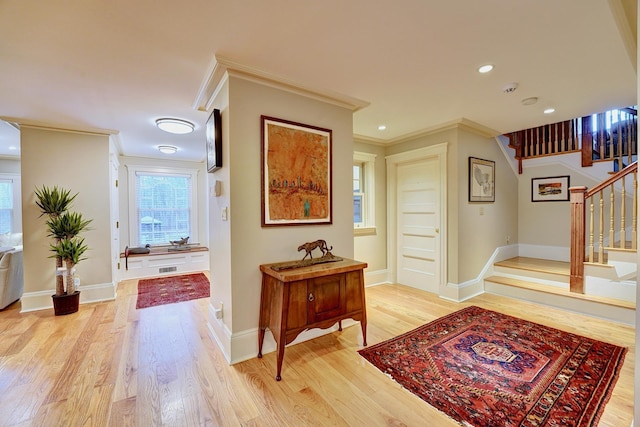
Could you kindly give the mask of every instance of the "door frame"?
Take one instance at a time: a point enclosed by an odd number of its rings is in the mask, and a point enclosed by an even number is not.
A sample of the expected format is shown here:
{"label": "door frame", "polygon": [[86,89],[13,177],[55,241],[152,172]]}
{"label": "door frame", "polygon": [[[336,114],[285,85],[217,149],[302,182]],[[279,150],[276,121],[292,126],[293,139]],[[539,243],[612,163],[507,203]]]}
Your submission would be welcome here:
{"label": "door frame", "polygon": [[447,223],[447,158],[448,142],[391,155],[385,157],[387,165],[387,255],[388,279],[393,283],[397,283],[397,246],[398,242],[397,229],[397,220],[398,186],[397,177],[398,167],[404,164],[437,157],[440,170],[440,197],[439,201],[440,207],[440,243],[439,247],[440,253],[440,282],[438,286],[441,295],[448,282]]}

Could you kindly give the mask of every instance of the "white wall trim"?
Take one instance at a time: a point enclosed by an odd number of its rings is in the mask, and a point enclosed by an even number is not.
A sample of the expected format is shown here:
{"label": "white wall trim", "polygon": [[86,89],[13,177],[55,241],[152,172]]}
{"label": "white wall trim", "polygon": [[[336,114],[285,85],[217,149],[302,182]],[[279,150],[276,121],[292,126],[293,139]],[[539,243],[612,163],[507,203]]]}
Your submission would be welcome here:
{"label": "white wall trim", "polygon": [[350,109],[355,112],[369,105],[370,103],[359,99],[331,91],[312,88],[263,70],[242,64],[220,55],[214,55],[193,104],[193,108],[199,111],[209,111],[214,99],[223,80],[229,75],[257,82],[264,85],[276,88],[330,104]]}
{"label": "white wall trim", "polygon": [[447,282],[448,266],[447,249],[447,242],[448,236],[446,235],[447,225],[447,160],[448,142],[387,156],[386,155],[387,167],[387,239],[388,243],[387,250],[387,257],[388,281],[397,282],[397,217],[396,213],[397,205],[397,174],[398,166],[404,163],[422,160],[434,157],[438,158],[440,170],[440,217],[441,221],[440,228],[442,232],[440,238],[440,257],[441,289]]}
{"label": "white wall trim", "polygon": [[[80,286],[79,290],[81,291],[80,298],[80,304],[94,303],[98,302],[115,300],[117,284],[113,282],[109,283],[99,284]],[[53,304],[51,296],[55,294],[55,290],[48,290],[24,293],[21,299],[21,313],[49,309],[53,309]]]}
{"label": "white wall trim", "polygon": [[365,272],[364,275],[365,286],[372,286],[382,284],[386,284],[391,283],[388,277],[388,270],[386,269],[381,270]]}
{"label": "white wall trim", "polygon": [[[253,328],[232,334],[231,338],[233,351],[229,360],[229,364],[233,364],[256,358],[258,353],[258,328]],[[326,329],[318,329],[316,328],[303,331],[294,341],[286,346],[287,347],[325,335],[338,331],[338,322],[331,327]],[[277,347],[271,331],[267,329],[264,339],[262,351],[263,356],[270,353],[275,352]],[[354,325],[360,325],[360,321],[355,321],[351,319],[344,319],[342,323],[343,330]],[[283,366],[283,372],[286,368],[287,350],[285,354]],[[359,337],[359,342],[362,342],[361,331]]]}
{"label": "white wall trim", "polygon": [[448,283],[444,291],[440,296],[445,299],[457,302],[462,302],[480,294],[484,293],[484,278],[493,274],[493,265],[497,262],[518,256],[518,244],[513,244],[496,248],[485,264],[483,268],[476,278],[458,284],[452,283]]}
{"label": "white wall trim", "polygon": [[216,319],[215,314],[215,308],[209,302],[207,316],[207,327],[210,337],[217,345],[223,354],[224,357],[229,365],[231,362],[230,350],[231,346],[231,332],[223,321],[222,319]]}

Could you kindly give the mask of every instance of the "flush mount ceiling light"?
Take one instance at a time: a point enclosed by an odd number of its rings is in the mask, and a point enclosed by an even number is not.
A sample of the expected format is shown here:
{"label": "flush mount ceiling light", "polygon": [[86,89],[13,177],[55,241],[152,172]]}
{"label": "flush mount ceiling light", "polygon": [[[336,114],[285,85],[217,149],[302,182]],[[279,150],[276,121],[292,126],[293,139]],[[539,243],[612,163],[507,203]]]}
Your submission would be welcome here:
{"label": "flush mount ceiling light", "polygon": [[158,146],[158,150],[163,153],[168,154],[173,154],[177,152],[177,147],[168,145],[160,145],[162,146]]}
{"label": "flush mount ceiling light", "polygon": [[555,109],[553,108],[548,108],[543,111],[545,115],[546,114],[551,114],[555,112]]}
{"label": "flush mount ceiling light", "polygon": [[194,124],[188,121],[179,119],[171,118],[161,118],[156,120],[156,125],[162,130],[170,133],[177,134],[185,134],[193,132],[194,128]]}
{"label": "flush mount ceiling light", "polygon": [[490,64],[486,64],[478,68],[478,72],[481,73],[487,73],[491,71],[494,67],[494,66]]}

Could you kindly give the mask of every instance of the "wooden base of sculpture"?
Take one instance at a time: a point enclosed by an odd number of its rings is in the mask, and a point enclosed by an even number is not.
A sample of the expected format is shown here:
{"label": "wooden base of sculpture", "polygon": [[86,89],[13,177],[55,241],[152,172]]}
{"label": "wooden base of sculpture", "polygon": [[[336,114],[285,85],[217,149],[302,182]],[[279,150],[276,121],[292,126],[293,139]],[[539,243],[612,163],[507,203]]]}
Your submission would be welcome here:
{"label": "wooden base of sculpture", "polygon": [[341,261],[343,260],[343,258],[335,256],[329,252],[320,258],[314,258],[303,260],[283,262],[282,263],[272,264],[271,267],[273,270],[278,271],[297,268],[307,267],[318,264]]}

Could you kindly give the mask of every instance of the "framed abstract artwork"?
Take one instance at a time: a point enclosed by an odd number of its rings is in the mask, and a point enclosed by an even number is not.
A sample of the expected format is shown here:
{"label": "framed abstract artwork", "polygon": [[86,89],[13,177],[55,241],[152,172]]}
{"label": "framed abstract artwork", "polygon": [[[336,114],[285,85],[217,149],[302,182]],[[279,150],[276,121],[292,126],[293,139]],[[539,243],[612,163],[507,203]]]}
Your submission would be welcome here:
{"label": "framed abstract artwork", "polygon": [[541,178],[532,178],[531,198],[532,202],[553,201],[569,201],[569,190],[570,176],[566,176],[560,176]]}
{"label": "framed abstract artwork", "polygon": [[468,172],[469,186],[469,202],[484,203],[488,203],[495,202],[495,161],[485,160],[473,157],[469,157],[469,168]]}
{"label": "framed abstract artwork", "polygon": [[332,130],[266,116],[261,116],[261,202],[262,208],[261,219],[262,227],[321,224],[332,224]]}

